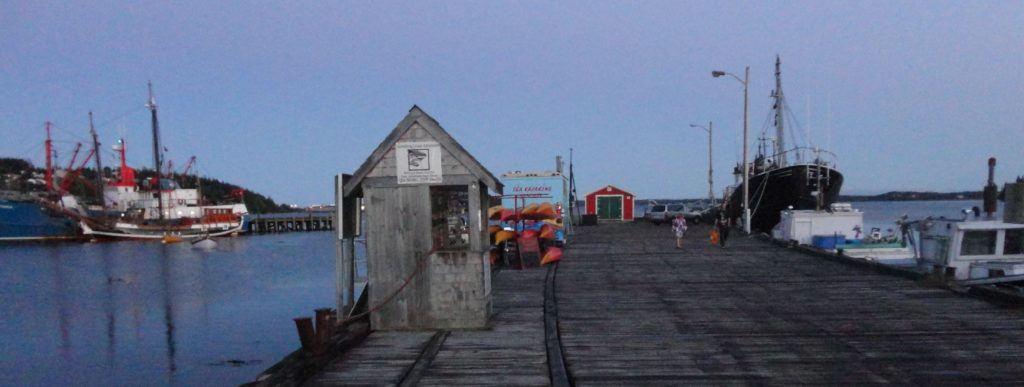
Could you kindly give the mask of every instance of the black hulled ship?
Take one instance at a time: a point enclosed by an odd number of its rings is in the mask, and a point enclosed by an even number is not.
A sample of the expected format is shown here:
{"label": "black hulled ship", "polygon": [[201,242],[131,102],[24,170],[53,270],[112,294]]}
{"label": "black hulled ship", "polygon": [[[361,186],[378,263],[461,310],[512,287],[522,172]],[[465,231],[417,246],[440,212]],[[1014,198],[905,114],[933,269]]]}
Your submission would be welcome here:
{"label": "black hulled ship", "polygon": [[[775,139],[768,139],[763,136],[757,155],[746,172],[749,176],[749,203],[752,232],[769,232],[780,221],[780,211],[787,209],[828,210],[831,204],[837,200],[844,177],[836,168],[836,156],[830,152],[816,148],[802,147],[785,148],[785,131],[784,118],[786,110],[785,100],[781,85],[781,66],[778,56],[775,68],[776,88],[772,95],[773,101]],[[741,219],[743,212],[743,168],[738,165],[734,172],[738,181],[731,191],[727,204],[726,215],[734,220]]]}

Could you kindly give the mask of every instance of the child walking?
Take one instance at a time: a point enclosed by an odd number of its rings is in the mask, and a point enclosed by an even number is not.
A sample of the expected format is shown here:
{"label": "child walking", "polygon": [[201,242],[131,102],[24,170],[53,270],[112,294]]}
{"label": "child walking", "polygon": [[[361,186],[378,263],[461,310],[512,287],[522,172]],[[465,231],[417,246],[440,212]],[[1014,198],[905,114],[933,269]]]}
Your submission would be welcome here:
{"label": "child walking", "polygon": [[672,226],[672,230],[676,238],[676,249],[682,249],[683,238],[687,230],[687,224],[685,219],[682,214],[678,214],[673,221]]}

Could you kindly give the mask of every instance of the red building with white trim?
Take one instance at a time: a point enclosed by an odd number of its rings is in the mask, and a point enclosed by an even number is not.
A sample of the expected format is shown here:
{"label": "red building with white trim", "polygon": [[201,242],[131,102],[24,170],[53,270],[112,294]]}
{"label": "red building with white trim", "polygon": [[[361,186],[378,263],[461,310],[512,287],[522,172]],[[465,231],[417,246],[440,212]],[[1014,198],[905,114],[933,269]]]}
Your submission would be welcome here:
{"label": "red building with white trim", "polygon": [[586,208],[585,213],[589,215],[597,215],[599,220],[633,221],[634,217],[634,195],[631,193],[611,185],[605,186],[586,195]]}

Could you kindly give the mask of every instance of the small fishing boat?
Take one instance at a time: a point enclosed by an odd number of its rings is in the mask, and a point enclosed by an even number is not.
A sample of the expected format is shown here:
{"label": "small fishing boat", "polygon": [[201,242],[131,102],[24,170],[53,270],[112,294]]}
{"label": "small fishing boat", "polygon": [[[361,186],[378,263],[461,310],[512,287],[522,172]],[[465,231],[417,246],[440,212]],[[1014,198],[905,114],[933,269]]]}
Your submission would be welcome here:
{"label": "small fishing boat", "polygon": [[[1002,282],[1024,282],[1024,226],[1019,215],[1013,215],[1015,211],[1008,211],[1002,220],[996,219],[998,192],[994,179],[996,159],[991,157],[988,161],[988,182],[983,189],[983,206],[963,209],[961,219],[934,218],[930,217],[915,221],[901,220],[903,229],[911,229],[919,233],[915,251],[917,259],[924,265],[931,265],[935,274],[965,283],[979,280],[991,284]],[[1008,184],[1004,193],[1007,207],[1019,207],[1023,202],[1019,194],[1021,180],[1016,184]]]}
{"label": "small fishing boat", "polygon": [[908,237],[903,227],[900,234],[891,231],[884,235],[879,228],[873,228],[868,235],[861,236],[864,222],[862,211],[853,208],[849,203],[834,203],[826,210],[798,210],[788,209],[780,212],[780,220],[772,230],[773,239],[793,245],[805,245],[849,257],[877,261],[907,260],[913,258],[913,251],[904,237]]}
{"label": "small fishing boat", "polygon": [[959,280],[986,278],[996,276],[1017,276],[1024,275],[1024,224],[1012,223],[991,219],[972,220],[973,210],[964,210],[964,219],[929,218],[907,223],[916,231],[920,233],[918,252],[918,258],[924,263],[943,270],[943,275]]}
{"label": "small fishing boat", "polygon": [[182,237],[181,237],[177,235],[166,235],[161,238],[162,243],[169,244],[175,243],[179,243],[183,241]]}
{"label": "small fishing boat", "polygon": [[216,241],[207,235],[190,241],[193,248],[200,249],[213,249],[218,245]]}

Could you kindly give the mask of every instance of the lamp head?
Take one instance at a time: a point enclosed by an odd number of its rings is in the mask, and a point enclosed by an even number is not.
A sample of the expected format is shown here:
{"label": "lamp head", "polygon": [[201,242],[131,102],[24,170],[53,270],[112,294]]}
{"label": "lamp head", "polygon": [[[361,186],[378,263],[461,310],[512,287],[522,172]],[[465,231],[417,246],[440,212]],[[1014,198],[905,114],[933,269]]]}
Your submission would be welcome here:
{"label": "lamp head", "polygon": [[717,78],[718,77],[726,75],[727,74],[723,71],[712,71],[712,76]]}

